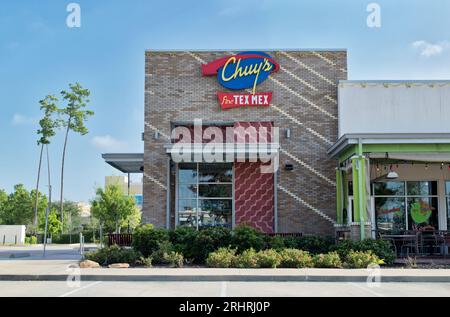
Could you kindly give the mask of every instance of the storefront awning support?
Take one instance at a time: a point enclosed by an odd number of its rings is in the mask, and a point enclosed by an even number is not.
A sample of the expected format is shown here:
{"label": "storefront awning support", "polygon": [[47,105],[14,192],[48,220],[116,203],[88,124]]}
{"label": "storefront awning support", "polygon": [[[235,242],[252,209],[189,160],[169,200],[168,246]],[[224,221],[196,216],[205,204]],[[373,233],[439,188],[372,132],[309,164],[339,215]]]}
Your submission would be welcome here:
{"label": "storefront awning support", "polygon": [[355,208],[354,217],[354,221],[357,222],[359,221],[360,227],[360,239],[363,240],[365,239],[365,210],[366,192],[364,189],[365,183],[365,159],[363,153],[362,140],[358,139],[357,155],[352,157],[353,177],[354,204]]}

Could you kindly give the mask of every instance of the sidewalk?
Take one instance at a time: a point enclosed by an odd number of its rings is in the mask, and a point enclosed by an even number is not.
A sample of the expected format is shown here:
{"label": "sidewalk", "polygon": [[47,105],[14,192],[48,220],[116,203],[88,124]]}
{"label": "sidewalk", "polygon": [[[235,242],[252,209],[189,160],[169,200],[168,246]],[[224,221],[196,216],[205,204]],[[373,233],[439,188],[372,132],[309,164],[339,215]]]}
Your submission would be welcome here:
{"label": "sidewalk", "polygon": [[[37,261],[9,260],[0,262],[0,281],[66,281],[68,274],[80,274],[82,281],[177,281],[195,282],[216,281],[241,281],[294,282],[366,282],[369,273],[366,269],[358,270],[336,269],[226,269],[192,268],[173,269],[169,268],[146,268],[112,269],[103,268],[97,269],[70,269],[69,266],[77,267],[78,261],[74,260],[43,260]],[[450,270],[446,269],[380,269],[381,282],[429,282],[450,283]]]}
{"label": "sidewalk", "polygon": [[[7,260],[15,259],[30,260],[42,260],[43,252],[43,245],[39,244],[40,245],[12,246],[0,246],[0,262]],[[59,245],[51,244],[46,246],[46,259],[59,260],[79,260],[81,257],[79,253],[79,244],[63,244]],[[86,244],[85,247],[86,252],[91,249],[97,246],[94,244]]]}

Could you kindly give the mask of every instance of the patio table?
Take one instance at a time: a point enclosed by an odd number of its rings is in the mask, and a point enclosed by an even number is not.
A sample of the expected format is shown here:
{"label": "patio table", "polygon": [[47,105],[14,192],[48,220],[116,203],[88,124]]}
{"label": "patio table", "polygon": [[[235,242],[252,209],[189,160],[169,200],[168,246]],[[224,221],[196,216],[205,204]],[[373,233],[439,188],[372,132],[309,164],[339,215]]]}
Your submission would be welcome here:
{"label": "patio table", "polygon": [[[415,253],[419,255],[418,235],[416,234],[387,234],[385,235],[381,235],[381,239],[385,240],[389,240],[394,241],[392,242],[396,244],[396,250],[399,250],[399,248],[397,248],[397,243],[404,242],[402,243],[408,242],[412,242],[414,245]],[[401,245],[400,247],[400,252],[401,254]]]}

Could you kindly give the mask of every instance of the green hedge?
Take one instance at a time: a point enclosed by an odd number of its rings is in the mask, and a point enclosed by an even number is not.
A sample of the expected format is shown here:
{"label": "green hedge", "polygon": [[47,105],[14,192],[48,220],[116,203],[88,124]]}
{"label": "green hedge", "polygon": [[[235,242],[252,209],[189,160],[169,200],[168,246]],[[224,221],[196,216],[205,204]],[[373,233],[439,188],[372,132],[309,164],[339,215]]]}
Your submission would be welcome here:
{"label": "green hedge", "polygon": [[[133,247],[145,257],[151,256],[160,249],[160,243],[170,243],[170,251],[181,254],[188,263],[204,264],[211,253],[222,248],[232,248],[238,255],[246,251],[252,249],[257,253],[262,250],[270,250],[281,251],[286,249],[306,251],[311,258],[320,254],[326,255],[333,251],[338,253],[343,262],[346,255],[351,251],[371,251],[379,258],[384,260],[386,264],[392,264],[395,259],[395,255],[387,241],[367,240],[360,242],[345,241],[337,244],[329,237],[306,236],[294,237],[268,236],[251,227],[242,225],[232,230],[220,227],[213,227],[197,231],[193,228],[187,227],[179,227],[174,230],[154,229],[152,225],[143,225],[136,229],[133,236]],[[324,258],[315,258],[320,265],[333,267],[340,266],[336,258],[331,255]]]}
{"label": "green hedge", "polygon": [[100,264],[105,266],[110,264],[119,263],[127,263],[131,265],[137,264],[143,255],[133,249],[127,248],[121,248],[117,245],[113,245],[113,246],[100,249],[96,250],[97,251],[87,253],[85,257],[89,260],[94,261]]}
{"label": "green hedge", "polygon": [[383,260],[386,264],[390,265],[393,264],[396,258],[395,252],[393,251],[389,242],[384,240],[377,240],[367,239],[362,241],[356,241],[347,240],[341,241],[336,244],[331,248],[335,251],[343,258],[348,255],[352,251],[360,251],[364,252],[368,251],[372,251],[374,255]]}
{"label": "green hedge", "polygon": [[160,243],[165,241],[169,241],[169,232],[164,229],[154,229],[152,224],[146,224],[148,225],[143,225],[136,228],[133,235],[133,240],[132,244],[133,248],[141,253],[145,258],[153,254],[153,252],[158,251]]}
{"label": "green hedge", "polygon": [[370,264],[380,265],[384,262],[370,251],[352,251],[343,258],[336,252],[331,252],[324,254],[318,254],[312,257],[309,252],[297,249],[287,249],[279,250],[269,249],[258,251],[253,249],[249,249],[237,254],[235,249],[227,248],[222,248],[209,254],[206,261],[207,265],[214,268],[308,268],[340,268],[344,267],[349,268],[367,268]]}

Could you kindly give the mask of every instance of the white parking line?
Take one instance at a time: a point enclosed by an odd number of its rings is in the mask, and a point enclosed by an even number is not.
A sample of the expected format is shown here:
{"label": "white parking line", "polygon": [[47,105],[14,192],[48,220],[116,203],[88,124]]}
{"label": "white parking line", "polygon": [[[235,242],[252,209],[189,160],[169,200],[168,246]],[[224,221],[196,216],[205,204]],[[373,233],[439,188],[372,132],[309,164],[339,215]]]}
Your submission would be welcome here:
{"label": "white parking line", "polygon": [[66,297],[71,295],[80,291],[91,287],[99,284],[103,282],[99,281],[98,281],[93,283],[92,283],[82,287],[76,289],[61,295],[58,297]]}
{"label": "white parking line", "polygon": [[365,291],[377,297],[384,297],[384,295],[376,292],[367,287],[364,287],[357,284],[357,283],[356,283],[351,282],[347,283],[357,288]]}
{"label": "white parking line", "polygon": [[221,288],[220,297],[227,297],[227,283],[228,282],[224,281],[222,282],[221,283]]}

